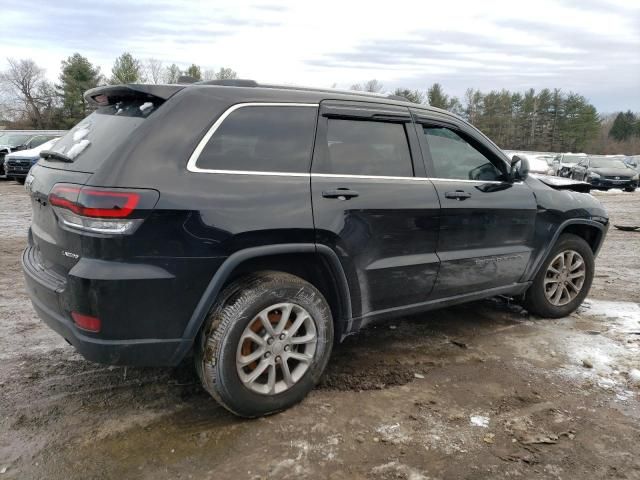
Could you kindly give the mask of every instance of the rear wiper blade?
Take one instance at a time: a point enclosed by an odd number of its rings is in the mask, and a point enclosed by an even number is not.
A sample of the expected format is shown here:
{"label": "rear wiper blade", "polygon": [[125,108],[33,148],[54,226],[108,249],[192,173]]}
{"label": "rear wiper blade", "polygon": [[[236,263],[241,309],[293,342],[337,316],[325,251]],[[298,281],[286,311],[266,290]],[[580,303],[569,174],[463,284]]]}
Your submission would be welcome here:
{"label": "rear wiper blade", "polygon": [[44,150],[39,153],[41,158],[49,160],[54,160],[61,161],[67,163],[72,163],[74,160],[70,157],[64,154],[55,151],[49,150]]}

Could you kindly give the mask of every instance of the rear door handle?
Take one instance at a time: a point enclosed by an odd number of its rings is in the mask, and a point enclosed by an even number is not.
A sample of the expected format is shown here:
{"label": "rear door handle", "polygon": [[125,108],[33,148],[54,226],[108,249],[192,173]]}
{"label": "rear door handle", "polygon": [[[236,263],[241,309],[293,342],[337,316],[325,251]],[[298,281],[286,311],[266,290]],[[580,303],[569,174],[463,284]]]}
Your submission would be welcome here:
{"label": "rear door handle", "polygon": [[321,195],[325,198],[334,198],[342,200],[346,200],[354,197],[358,197],[360,195],[357,191],[346,188],[336,188],[338,189],[323,191]]}
{"label": "rear door handle", "polygon": [[461,201],[471,197],[471,193],[466,192],[461,190],[457,190],[455,191],[446,192],[445,194],[445,198],[452,199],[460,200]]}

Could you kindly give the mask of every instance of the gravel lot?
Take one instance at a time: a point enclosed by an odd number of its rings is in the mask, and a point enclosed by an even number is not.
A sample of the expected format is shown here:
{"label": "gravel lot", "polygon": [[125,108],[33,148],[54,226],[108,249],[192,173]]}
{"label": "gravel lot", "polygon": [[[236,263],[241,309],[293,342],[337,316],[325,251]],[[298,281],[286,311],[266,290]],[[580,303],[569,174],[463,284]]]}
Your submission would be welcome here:
{"label": "gravel lot", "polygon": [[[26,242],[30,210],[23,186],[2,180],[0,192],[0,478],[88,479],[93,478],[216,478],[291,478],[458,479],[549,478],[553,479],[640,478],[640,387],[630,372],[640,366],[640,233],[611,229],[597,263],[596,277],[589,299],[574,316],[558,320],[540,320],[499,298],[382,324],[353,337],[335,351],[325,380],[302,404],[286,412],[256,421],[239,420],[214,403],[201,389],[189,361],[177,369],[143,369],[106,367],[88,362],[38,320],[25,293],[18,258]],[[595,193],[608,209],[615,223],[640,224],[640,193]]]}

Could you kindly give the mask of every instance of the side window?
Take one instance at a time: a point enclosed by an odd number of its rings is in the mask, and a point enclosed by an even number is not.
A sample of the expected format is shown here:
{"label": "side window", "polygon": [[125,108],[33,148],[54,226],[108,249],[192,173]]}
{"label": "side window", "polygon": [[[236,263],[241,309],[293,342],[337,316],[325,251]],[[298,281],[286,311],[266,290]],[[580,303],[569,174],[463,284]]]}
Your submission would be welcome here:
{"label": "side window", "polygon": [[317,108],[300,106],[248,106],[239,108],[231,113],[216,130],[197,159],[197,167],[205,169],[284,172],[291,173],[308,173],[309,169],[317,112]]}
{"label": "side window", "polygon": [[455,132],[447,128],[423,126],[437,178],[488,181],[502,180],[502,173],[488,158]]}
{"label": "side window", "polygon": [[328,155],[323,164],[313,168],[320,173],[383,176],[399,176],[408,177],[413,176],[413,168],[404,124],[370,121],[335,119],[328,119],[327,141],[328,145]]}

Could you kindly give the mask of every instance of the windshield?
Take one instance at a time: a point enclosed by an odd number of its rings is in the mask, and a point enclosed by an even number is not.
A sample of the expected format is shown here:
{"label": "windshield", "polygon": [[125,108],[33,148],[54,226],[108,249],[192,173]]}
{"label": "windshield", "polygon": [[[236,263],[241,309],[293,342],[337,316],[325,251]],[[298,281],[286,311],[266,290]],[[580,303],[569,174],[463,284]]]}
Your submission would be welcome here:
{"label": "windshield", "polygon": [[628,168],[626,164],[621,160],[617,158],[593,158],[590,162],[590,168],[617,168],[624,169]]}
{"label": "windshield", "polygon": [[24,144],[34,135],[14,135],[8,134],[0,137],[0,144],[11,147],[16,147]]}
{"label": "windshield", "polygon": [[563,164],[564,163],[577,163],[586,158],[584,155],[564,155],[562,159]]}

